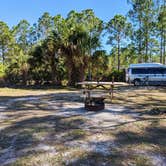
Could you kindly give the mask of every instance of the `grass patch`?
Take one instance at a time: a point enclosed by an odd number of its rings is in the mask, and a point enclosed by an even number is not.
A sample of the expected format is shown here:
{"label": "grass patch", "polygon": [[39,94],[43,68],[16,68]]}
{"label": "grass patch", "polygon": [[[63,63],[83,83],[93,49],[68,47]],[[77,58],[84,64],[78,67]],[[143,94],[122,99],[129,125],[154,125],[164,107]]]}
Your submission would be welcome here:
{"label": "grass patch", "polygon": [[71,131],[64,137],[69,137],[66,139],[68,140],[68,138],[73,140],[73,139],[77,139],[85,137],[86,133],[84,130],[80,129],[76,129]]}

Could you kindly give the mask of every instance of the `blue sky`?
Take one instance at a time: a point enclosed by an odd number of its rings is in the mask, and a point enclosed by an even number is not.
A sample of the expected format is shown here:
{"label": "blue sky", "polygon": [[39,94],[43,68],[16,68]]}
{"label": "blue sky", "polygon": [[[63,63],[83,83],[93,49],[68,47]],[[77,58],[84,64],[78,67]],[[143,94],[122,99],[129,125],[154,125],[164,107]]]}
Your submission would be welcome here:
{"label": "blue sky", "polygon": [[129,9],[129,7],[127,4],[126,0],[1,0],[0,11],[0,20],[5,22],[11,27],[17,24],[21,19],[25,19],[27,20],[32,24],[37,21],[40,16],[45,12],[49,12],[52,16],[59,14],[60,14],[65,17],[70,12],[68,11],[74,10],[79,11],[90,8],[94,10],[95,14],[100,18],[105,21],[109,21],[115,14],[123,14],[125,15]]}

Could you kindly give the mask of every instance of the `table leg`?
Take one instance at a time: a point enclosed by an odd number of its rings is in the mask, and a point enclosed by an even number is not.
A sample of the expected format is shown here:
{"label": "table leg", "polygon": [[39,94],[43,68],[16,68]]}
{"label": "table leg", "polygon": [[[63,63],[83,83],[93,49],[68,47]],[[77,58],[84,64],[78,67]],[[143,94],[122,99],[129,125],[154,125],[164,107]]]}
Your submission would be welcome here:
{"label": "table leg", "polygon": [[113,89],[114,91],[114,86],[112,84],[112,102],[113,100],[114,92]]}
{"label": "table leg", "polygon": [[89,100],[91,95],[90,92],[90,86],[88,84],[87,91],[88,96],[87,96]]}
{"label": "table leg", "polygon": [[111,103],[113,100],[113,94],[114,94],[113,90],[114,86],[112,84],[110,87],[110,91]]}

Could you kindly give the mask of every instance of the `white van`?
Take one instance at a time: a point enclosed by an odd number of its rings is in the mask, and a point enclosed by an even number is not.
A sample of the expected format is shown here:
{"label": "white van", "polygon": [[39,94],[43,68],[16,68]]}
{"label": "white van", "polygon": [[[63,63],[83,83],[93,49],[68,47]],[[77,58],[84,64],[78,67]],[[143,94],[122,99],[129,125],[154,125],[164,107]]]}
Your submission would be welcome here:
{"label": "white van", "polygon": [[126,81],[130,83],[134,83],[134,85],[166,85],[166,66],[162,64],[158,63],[142,63],[138,64],[131,64],[127,70],[126,73]]}

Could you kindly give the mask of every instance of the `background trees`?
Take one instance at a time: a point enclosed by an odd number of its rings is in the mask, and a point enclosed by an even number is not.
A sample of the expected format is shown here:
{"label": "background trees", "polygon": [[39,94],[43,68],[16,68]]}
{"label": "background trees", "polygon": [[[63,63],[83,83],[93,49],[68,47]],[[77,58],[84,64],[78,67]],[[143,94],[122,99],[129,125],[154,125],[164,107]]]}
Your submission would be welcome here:
{"label": "background trees", "polygon": [[[46,75],[53,83],[57,85],[61,84],[63,78],[61,73],[66,76],[68,81],[68,85],[75,85],[75,83],[79,81],[83,81],[86,76],[86,72],[88,68],[88,64],[91,64],[90,59],[91,59],[90,55],[93,50],[100,46],[100,36],[102,32],[103,24],[102,26],[102,21],[95,16],[92,10],[85,10],[79,13],[72,11],[68,14],[66,19],[59,15],[55,16],[50,19],[47,14],[43,15],[42,19],[40,19],[40,27],[42,22],[43,31],[46,32],[46,27],[50,27],[47,23],[52,23],[51,31],[47,31],[48,33],[43,33],[44,36],[33,50],[31,54],[31,57],[29,61],[30,65],[30,71],[33,72],[33,80],[35,75],[34,71],[39,71],[35,68],[40,68],[40,72]],[[36,75],[42,75],[37,72]],[[47,24],[43,26],[43,22]],[[45,78],[43,74],[41,78]],[[66,71],[66,74],[63,72]]]}
{"label": "background trees", "polygon": [[[73,86],[77,82],[85,80],[111,80],[112,73],[115,73],[117,76],[122,73],[122,70],[132,63],[145,62],[155,62],[166,63],[166,55],[165,51],[166,47],[166,19],[165,0],[127,0],[130,7],[127,17],[122,15],[117,14],[106,23],[99,19],[91,9],[84,10],[80,12],[70,11],[66,18],[65,18],[60,15],[52,16],[46,12],[32,25],[26,20],[21,20],[18,24],[11,28],[9,28],[7,24],[0,20],[0,77],[2,77],[10,84],[45,84],[62,85],[65,81],[69,85]],[[110,45],[110,52],[103,50],[102,45],[103,32],[107,33],[108,38],[106,43]]]}
{"label": "background trees", "polygon": [[166,61],[166,8],[165,4],[166,4],[165,0],[163,2],[163,3],[159,9],[158,18],[158,22],[157,27],[159,32],[160,44],[160,63],[164,63],[165,65]]}
{"label": "background trees", "polygon": [[[70,28],[69,37],[68,35],[67,40],[66,40],[68,44],[62,49],[66,58],[66,63],[68,67],[67,70],[68,70],[69,78],[68,76],[69,81],[69,85],[73,85],[77,82],[79,81],[83,81],[86,76],[85,74],[86,70],[91,68],[91,56],[92,52],[100,46],[100,36],[102,32],[103,25],[101,20],[95,16],[94,12],[91,10],[85,10],[80,13],[77,13],[73,11],[70,12],[66,20],[68,29]],[[88,71],[89,79],[91,79],[90,77],[91,71]]]}
{"label": "background trees", "polygon": [[7,24],[1,21],[0,22],[0,60],[4,66],[5,62],[5,60],[7,55],[10,51],[13,43],[13,36]]}
{"label": "background trees", "polygon": [[[154,56],[154,54],[159,57],[159,42],[160,44],[160,61],[162,64],[163,60],[163,51],[165,47],[165,43],[163,41],[164,37],[163,34],[164,31],[162,27],[164,27],[164,20],[163,20],[166,15],[162,12],[166,11],[164,2],[159,0],[146,0],[148,1],[140,0],[128,0],[128,1],[131,6],[131,8],[128,14],[135,28],[134,29],[132,40],[137,50],[138,57],[138,61],[141,62],[147,62],[156,61],[157,57],[152,58],[152,53]],[[158,34],[157,30],[158,32],[159,30],[159,36]]]}
{"label": "background trees", "polygon": [[109,60],[105,50],[98,50],[94,52],[92,58],[91,57],[92,65],[92,76],[93,80],[99,81],[103,79],[103,76],[105,76],[109,73],[107,73],[108,69]]}
{"label": "background trees", "polygon": [[112,45],[116,45],[117,50],[118,54],[118,59],[117,57],[118,65],[118,72],[120,69],[120,58],[121,46],[127,39],[127,37],[131,35],[131,24],[127,22],[127,20],[124,16],[120,15],[115,15],[114,18],[109,21],[106,27],[109,34],[108,44]]}

